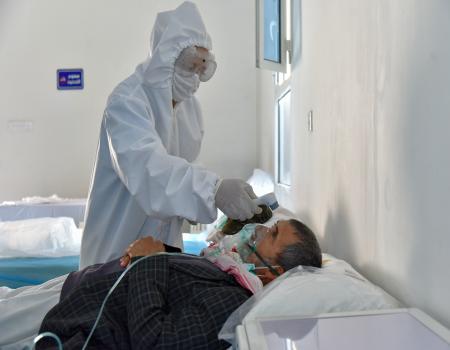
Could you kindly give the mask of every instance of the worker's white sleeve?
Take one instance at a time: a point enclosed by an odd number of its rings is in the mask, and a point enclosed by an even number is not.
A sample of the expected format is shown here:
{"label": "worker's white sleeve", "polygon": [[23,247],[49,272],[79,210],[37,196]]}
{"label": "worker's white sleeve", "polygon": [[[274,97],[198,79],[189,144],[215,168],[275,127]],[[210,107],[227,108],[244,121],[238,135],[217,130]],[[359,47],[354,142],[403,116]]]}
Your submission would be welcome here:
{"label": "worker's white sleeve", "polygon": [[179,216],[196,222],[207,223],[214,221],[217,214],[214,198],[215,194],[215,186],[219,179],[216,174],[199,166],[194,165],[179,157],[173,156],[168,154],[155,128],[154,119],[148,107],[140,100],[127,97],[121,99],[117,97],[110,99],[104,120],[113,167],[123,183],[147,215],[163,219],[175,216]]}

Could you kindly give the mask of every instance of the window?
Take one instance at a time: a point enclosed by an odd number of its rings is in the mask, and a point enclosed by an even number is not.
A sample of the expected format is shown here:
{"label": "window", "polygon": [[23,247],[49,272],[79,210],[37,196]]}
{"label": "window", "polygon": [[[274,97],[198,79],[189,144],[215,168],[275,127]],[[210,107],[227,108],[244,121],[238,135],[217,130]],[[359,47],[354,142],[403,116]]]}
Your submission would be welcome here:
{"label": "window", "polygon": [[277,172],[277,182],[282,185],[289,186],[291,185],[291,118],[290,112],[291,102],[291,91],[288,90],[278,99],[277,104]]}
{"label": "window", "polygon": [[290,48],[290,33],[287,33],[288,29],[290,32],[290,0],[256,0],[256,67],[279,72],[286,72],[288,55],[287,52]]}
{"label": "window", "polygon": [[264,60],[273,61],[271,62],[281,63],[280,30],[281,21],[280,16],[280,0],[265,0],[264,3],[264,57],[263,55]]}
{"label": "window", "polygon": [[274,109],[275,127],[276,131],[275,140],[275,176],[279,185],[278,192],[288,191],[291,184],[291,130],[292,126],[291,119],[291,90],[290,86],[291,70],[291,10],[292,0],[256,0],[256,64],[258,68],[274,71]]}

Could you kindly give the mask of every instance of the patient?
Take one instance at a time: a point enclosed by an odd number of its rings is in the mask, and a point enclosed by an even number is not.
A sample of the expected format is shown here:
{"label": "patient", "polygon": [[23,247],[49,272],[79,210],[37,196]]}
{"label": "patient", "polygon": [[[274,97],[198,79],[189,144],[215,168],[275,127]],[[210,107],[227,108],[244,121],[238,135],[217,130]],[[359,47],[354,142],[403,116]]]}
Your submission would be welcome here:
{"label": "patient", "polygon": [[[256,232],[261,234],[262,239],[258,243],[254,252],[248,256],[234,258],[234,261],[254,264],[256,266],[255,273],[262,281],[264,285],[269,282],[284,272],[298,265],[321,267],[321,250],[313,232],[307,226],[295,219],[279,221],[270,228],[260,225],[256,225]],[[161,252],[170,251],[177,251],[177,249],[166,245],[150,236],[138,240],[132,243],[126,251],[124,256],[120,260],[120,265],[124,267],[128,266],[131,260],[136,257],[145,256]],[[216,256],[219,249],[214,246],[206,248],[201,255],[205,256],[212,255]],[[233,252],[225,252],[229,256],[233,256]]]}
{"label": "patient", "polygon": [[[230,314],[253,294],[251,289],[243,286],[233,275],[223,271],[207,257],[199,257],[183,254],[155,254],[166,250],[162,243],[151,238],[144,238],[130,245],[120,263],[125,266],[140,256],[154,254],[131,266],[105,304],[100,320],[89,342],[89,348],[126,349],[130,348],[187,349],[219,349],[226,348],[230,345],[218,339],[217,334]],[[64,344],[64,349],[81,348],[94,324],[104,299],[123,271],[118,260],[99,266],[89,267],[87,271],[79,271],[68,277],[65,284],[72,285],[62,290],[60,302],[45,317],[39,333],[49,331],[58,335]],[[315,236],[309,228],[297,220],[280,221],[265,232],[245,261],[256,264],[258,277],[266,284],[278,275],[298,265],[321,267],[321,252]],[[49,348],[55,344],[49,337],[36,344],[38,349]],[[112,273],[104,268],[115,266],[117,271]]]}

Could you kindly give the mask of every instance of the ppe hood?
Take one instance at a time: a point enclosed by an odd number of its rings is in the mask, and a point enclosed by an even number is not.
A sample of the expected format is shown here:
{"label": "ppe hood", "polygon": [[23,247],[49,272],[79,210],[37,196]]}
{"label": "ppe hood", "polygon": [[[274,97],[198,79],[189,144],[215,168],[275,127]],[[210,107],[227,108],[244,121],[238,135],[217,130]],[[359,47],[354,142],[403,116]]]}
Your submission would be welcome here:
{"label": "ppe hood", "polygon": [[183,49],[189,46],[197,46],[212,50],[212,45],[211,38],[207,32],[200,14],[196,5],[191,2],[184,2],[174,10],[158,13],[152,33],[151,38],[151,48],[150,57],[137,68],[137,72],[141,79],[144,86],[155,88],[171,88],[175,61]]}

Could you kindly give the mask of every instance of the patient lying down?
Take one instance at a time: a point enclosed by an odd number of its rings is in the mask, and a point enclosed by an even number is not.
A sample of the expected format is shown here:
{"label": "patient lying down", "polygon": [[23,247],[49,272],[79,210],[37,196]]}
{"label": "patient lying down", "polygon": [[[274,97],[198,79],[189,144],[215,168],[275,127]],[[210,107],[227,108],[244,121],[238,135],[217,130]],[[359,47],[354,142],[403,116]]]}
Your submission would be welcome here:
{"label": "patient lying down", "polygon": [[[49,331],[58,335],[66,349],[82,348],[94,324],[102,304],[108,292],[122,273],[125,266],[131,266],[105,304],[102,315],[88,344],[88,348],[126,349],[130,348],[185,349],[225,349],[230,345],[218,339],[217,334],[230,314],[253,294],[252,285],[239,280],[247,275],[241,271],[229,274],[230,266],[226,267],[224,261],[235,267],[241,262],[254,264],[257,277],[264,283],[268,283],[278,275],[298,265],[321,267],[321,252],[315,236],[309,228],[297,220],[280,221],[271,228],[257,227],[249,243],[233,245],[230,251],[219,245],[206,248],[202,258],[185,254],[157,254],[168,250],[161,242],[149,237],[133,242],[120,260],[92,266],[69,275],[62,289],[60,302],[48,312],[42,323],[39,333]],[[49,348],[55,345],[53,340],[46,338],[37,343],[37,349]],[[248,248],[246,255],[241,253]]]}

